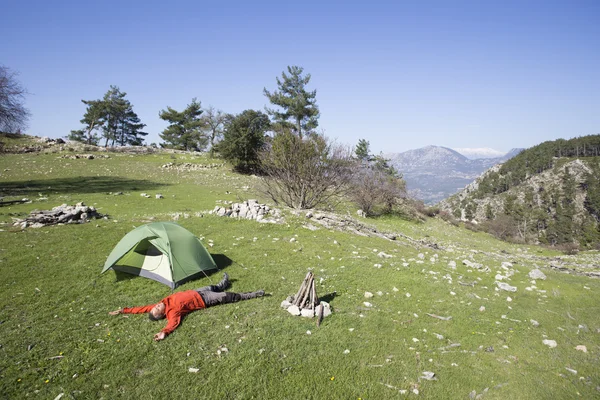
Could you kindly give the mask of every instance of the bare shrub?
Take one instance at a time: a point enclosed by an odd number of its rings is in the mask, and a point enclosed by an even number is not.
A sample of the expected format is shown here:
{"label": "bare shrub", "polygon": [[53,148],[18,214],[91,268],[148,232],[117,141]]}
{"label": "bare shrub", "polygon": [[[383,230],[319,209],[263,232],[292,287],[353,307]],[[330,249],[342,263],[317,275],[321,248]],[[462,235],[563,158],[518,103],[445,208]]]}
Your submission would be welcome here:
{"label": "bare shrub", "polygon": [[263,192],[267,195],[277,204],[284,204],[289,207],[299,209],[308,209],[338,200],[339,196],[347,192],[355,164],[351,156],[351,149],[331,142],[324,135],[314,134],[308,135],[302,138],[288,131],[276,134],[269,147],[259,153],[260,167],[262,171]]}
{"label": "bare shrub", "polygon": [[484,229],[496,237],[502,240],[508,240],[511,238],[515,238],[518,234],[516,223],[513,217],[503,214],[499,214],[494,220],[486,221],[483,225]]}
{"label": "bare shrub", "polygon": [[579,244],[570,242],[569,243],[565,243],[561,244],[555,246],[556,249],[563,252],[565,254],[570,255],[574,255],[578,253],[580,249]]}

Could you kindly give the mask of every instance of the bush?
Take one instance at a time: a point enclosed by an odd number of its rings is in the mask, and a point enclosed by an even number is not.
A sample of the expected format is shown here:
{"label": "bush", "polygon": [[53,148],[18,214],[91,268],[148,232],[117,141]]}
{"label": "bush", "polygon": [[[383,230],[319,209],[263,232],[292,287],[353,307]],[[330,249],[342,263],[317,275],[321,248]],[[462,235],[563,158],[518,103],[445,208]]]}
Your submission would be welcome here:
{"label": "bush", "polygon": [[578,253],[579,251],[579,244],[575,243],[565,243],[554,246],[556,249],[563,252],[565,254],[570,255],[574,255]]}
{"label": "bush", "polygon": [[350,150],[330,142],[326,137],[316,134],[312,134],[302,138],[288,131],[284,131],[275,135],[270,146],[262,151],[258,155],[263,176],[263,192],[277,204],[282,203],[289,207],[299,209],[310,209],[338,199],[339,195],[347,193],[355,164],[352,159]]}

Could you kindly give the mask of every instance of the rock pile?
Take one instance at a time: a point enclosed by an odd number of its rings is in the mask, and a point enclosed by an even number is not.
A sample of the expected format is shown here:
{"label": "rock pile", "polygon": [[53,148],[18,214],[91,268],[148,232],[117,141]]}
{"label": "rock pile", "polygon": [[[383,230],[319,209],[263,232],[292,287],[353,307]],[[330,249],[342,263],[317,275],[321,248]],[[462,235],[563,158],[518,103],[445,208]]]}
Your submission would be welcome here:
{"label": "rock pile", "polygon": [[228,207],[216,206],[210,213],[219,216],[223,216],[235,218],[240,218],[254,220],[264,223],[282,223],[280,210],[272,209],[267,205],[263,204],[259,204],[257,200],[248,200],[241,203],[234,203]]}
{"label": "rock pile", "polygon": [[96,219],[107,217],[97,212],[95,208],[86,206],[82,201],[74,206],[71,206],[65,204],[55,207],[49,211],[42,211],[36,210],[32,211],[28,217],[24,219],[16,219],[13,225],[24,229],[28,227],[34,228],[38,228],[50,225],[62,224],[83,223],[88,222],[92,218]]}
{"label": "rock pile", "polygon": [[304,280],[301,285],[299,290],[295,296],[289,296],[281,303],[281,307],[286,310],[291,314],[297,316],[301,316],[309,318],[317,317],[317,325],[320,325],[323,318],[331,314],[330,306],[327,302],[319,301],[315,287],[313,272],[308,272]]}
{"label": "rock pile", "polygon": [[62,156],[59,158],[72,159],[87,159],[92,160],[98,158],[110,158],[110,156],[108,155],[104,155],[84,154],[66,154]]}
{"label": "rock pile", "polygon": [[161,168],[168,169],[173,169],[181,171],[199,170],[203,170],[217,168],[222,166],[223,164],[214,163],[210,164],[181,163],[169,162],[169,163],[162,165]]}

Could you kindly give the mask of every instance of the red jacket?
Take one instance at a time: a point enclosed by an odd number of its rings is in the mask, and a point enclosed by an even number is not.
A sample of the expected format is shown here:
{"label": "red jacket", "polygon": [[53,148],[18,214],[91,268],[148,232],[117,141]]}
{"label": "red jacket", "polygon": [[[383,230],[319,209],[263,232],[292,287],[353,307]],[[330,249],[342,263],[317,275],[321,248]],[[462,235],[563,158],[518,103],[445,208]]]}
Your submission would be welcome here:
{"label": "red jacket", "polygon": [[[181,292],[175,293],[161,300],[160,302],[165,304],[165,310],[166,318],[168,321],[167,326],[161,331],[168,335],[174,331],[180,324],[182,317],[193,311],[206,308],[204,301],[197,291],[193,290],[188,290]],[[124,308],[121,312],[134,314],[150,312],[149,311],[157,304],[128,308]]]}

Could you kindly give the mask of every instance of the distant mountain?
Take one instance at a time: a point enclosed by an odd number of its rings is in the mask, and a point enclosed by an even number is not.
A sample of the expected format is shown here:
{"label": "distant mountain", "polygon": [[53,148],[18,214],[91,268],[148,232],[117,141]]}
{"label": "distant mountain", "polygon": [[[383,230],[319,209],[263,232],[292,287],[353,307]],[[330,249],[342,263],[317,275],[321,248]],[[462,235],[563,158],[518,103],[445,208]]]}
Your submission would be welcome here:
{"label": "distant mountain", "polygon": [[522,242],[539,242],[554,245],[578,245],[590,248],[598,247],[600,242],[600,135],[592,135],[566,140],[562,139],[545,142],[524,151],[502,164],[489,169],[484,174],[461,191],[437,204],[441,209],[461,219],[483,223],[484,229],[501,238]]}
{"label": "distant mountain", "polygon": [[438,146],[429,146],[418,149],[412,150],[401,153],[390,153],[382,155],[404,176],[410,196],[422,200],[428,204],[434,204],[459,191],[478,177],[487,169],[494,165],[506,161],[523,149],[514,149],[501,157],[470,160],[458,152],[449,148]]}
{"label": "distant mountain", "polygon": [[478,159],[497,158],[502,157],[506,154],[495,149],[487,148],[454,148],[454,150],[463,155],[469,159]]}

